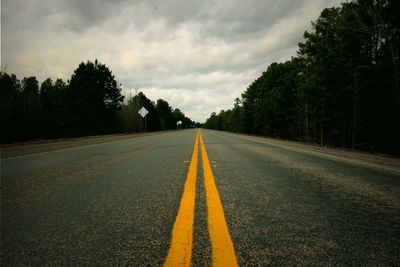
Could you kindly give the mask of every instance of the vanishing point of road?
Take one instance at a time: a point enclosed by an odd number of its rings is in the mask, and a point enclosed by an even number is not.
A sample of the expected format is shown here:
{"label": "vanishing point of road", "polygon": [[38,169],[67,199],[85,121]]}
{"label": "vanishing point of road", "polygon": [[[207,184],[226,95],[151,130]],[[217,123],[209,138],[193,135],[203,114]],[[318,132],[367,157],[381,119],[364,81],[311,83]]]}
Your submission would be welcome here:
{"label": "vanishing point of road", "polygon": [[3,147],[1,151],[1,266],[163,266],[211,266],[324,265],[373,265],[400,266],[400,160],[392,157],[332,149],[298,143],[216,131],[192,129],[148,134],[124,135],[74,139],[37,144]]}

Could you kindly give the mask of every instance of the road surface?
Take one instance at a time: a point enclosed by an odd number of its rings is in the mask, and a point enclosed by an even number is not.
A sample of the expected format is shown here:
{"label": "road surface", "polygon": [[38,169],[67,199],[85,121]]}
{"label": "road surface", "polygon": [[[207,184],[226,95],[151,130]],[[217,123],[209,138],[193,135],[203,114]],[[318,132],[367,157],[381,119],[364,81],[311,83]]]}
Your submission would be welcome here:
{"label": "road surface", "polygon": [[[193,225],[182,223],[192,234],[192,241],[186,238],[185,242],[191,245],[190,263],[194,266],[210,266],[216,260],[214,247],[219,238],[213,238],[213,226],[227,229],[227,237],[233,245],[233,258],[240,266],[291,265],[400,265],[400,160],[384,156],[370,155],[270,139],[201,129],[202,141],[197,136],[197,129],[150,134],[76,139],[59,142],[6,147],[1,150],[1,266],[51,265],[72,266],[162,266],[172,249],[174,225],[178,225],[178,215],[183,209],[183,194],[193,195]],[[212,195],[222,202],[220,209],[207,199]],[[216,187],[213,192],[206,185],[214,180]],[[192,190],[184,184],[191,178],[194,183]],[[216,222],[209,225],[210,216],[215,213]]]}

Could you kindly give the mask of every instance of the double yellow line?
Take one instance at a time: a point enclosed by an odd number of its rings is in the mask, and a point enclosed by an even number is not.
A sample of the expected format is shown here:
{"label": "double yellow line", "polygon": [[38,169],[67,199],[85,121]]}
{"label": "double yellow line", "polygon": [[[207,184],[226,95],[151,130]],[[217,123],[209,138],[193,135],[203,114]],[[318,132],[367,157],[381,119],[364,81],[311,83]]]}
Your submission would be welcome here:
{"label": "double yellow line", "polygon": [[222,205],[211,167],[200,130],[198,130],[196,137],[192,156],[186,182],[179,209],[173,229],[171,244],[164,266],[191,266],[193,236],[194,216],[195,202],[198,155],[198,146],[200,142],[204,178],[208,213],[208,227],[212,250],[212,262],[213,266],[238,266],[234,248],[227,226]]}

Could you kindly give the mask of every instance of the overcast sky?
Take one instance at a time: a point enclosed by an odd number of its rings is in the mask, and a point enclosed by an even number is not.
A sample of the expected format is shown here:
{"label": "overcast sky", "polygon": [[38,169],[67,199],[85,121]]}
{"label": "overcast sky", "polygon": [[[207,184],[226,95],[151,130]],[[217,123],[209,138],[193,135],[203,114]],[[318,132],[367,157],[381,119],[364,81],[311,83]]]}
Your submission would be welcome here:
{"label": "overcast sky", "polygon": [[152,101],[162,98],[194,120],[202,122],[214,111],[231,108],[235,98],[239,97],[249,84],[263,72],[271,62],[283,62],[296,54],[298,41],[302,41],[303,32],[311,28],[311,21],[317,19],[324,7],[338,6],[343,0],[242,0],[235,1],[223,0],[214,1],[190,0],[2,0],[1,15],[2,22],[1,37],[2,50],[1,67],[9,73],[15,73],[18,78],[35,75],[41,83],[47,77],[68,79],[81,61],[98,59],[102,63],[107,65],[122,85],[126,95],[135,93],[135,88],[144,92]]}

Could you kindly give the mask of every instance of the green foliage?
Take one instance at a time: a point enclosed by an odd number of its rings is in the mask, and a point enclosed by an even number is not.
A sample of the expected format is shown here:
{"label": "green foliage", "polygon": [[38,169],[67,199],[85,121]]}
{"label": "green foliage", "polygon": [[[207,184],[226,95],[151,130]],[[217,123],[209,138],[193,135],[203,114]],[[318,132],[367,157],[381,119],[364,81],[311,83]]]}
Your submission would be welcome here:
{"label": "green foliage", "polygon": [[400,85],[400,2],[395,0],[359,0],[345,3],[339,8],[330,8],[323,10],[319,18],[312,25],[312,31],[304,34],[305,41],[299,44],[298,56],[284,63],[274,63],[257,79],[252,83],[242,95],[241,106],[237,105],[231,110],[212,113],[205,123],[205,127],[216,129],[252,133],[305,141],[321,144],[382,151],[400,155]]}
{"label": "green foliage", "polygon": [[[130,98],[124,103],[124,98],[121,94],[121,89],[108,67],[97,61],[93,62],[81,63],[72,75],[68,84],[59,78],[54,82],[49,78],[42,82],[39,89],[39,83],[35,77],[27,77],[20,82],[15,75],[0,72],[0,121],[1,125],[0,142],[5,143],[27,140],[37,138],[49,138],[90,135],[118,132],[130,132],[153,131],[176,129],[178,120],[182,122],[179,128],[193,128],[195,124],[178,109],[174,110],[166,101],[159,99],[156,104],[145,96],[142,92]],[[149,112],[144,120],[138,112],[144,106]]]}
{"label": "green foliage", "polygon": [[1,125],[0,132],[0,137],[3,142],[8,142],[13,141],[15,137],[19,139],[22,132],[21,125],[19,118],[22,113],[21,100],[21,95],[22,95],[20,82],[14,74],[10,75],[4,72],[0,72],[0,121]]}
{"label": "green foliage", "polygon": [[[156,104],[150,100],[140,91],[138,94],[128,99],[127,103],[122,106],[122,110],[119,112],[120,130],[123,132],[148,131],[173,130],[178,128],[182,129],[195,127],[195,123],[187,117],[178,109],[173,109],[168,102],[162,99],[157,100]],[[144,119],[137,113],[143,106],[148,110],[148,114]],[[182,122],[179,126],[177,124],[178,120]]]}
{"label": "green foliage", "polygon": [[139,96],[135,96],[135,97],[130,96],[127,101],[127,102],[123,104],[121,109],[118,113],[119,129],[122,132],[136,132],[143,131],[142,128],[142,120],[138,112],[141,108],[141,104],[139,100]]}
{"label": "green foliage", "polygon": [[[195,123],[189,118],[185,116],[185,114],[178,109],[177,108],[173,110],[172,114],[174,119],[172,122],[175,125],[171,128],[177,128],[184,129],[191,128],[195,127]],[[180,122],[180,124],[179,125],[176,123]]]}
{"label": "green foliage", "polygon": [[120,108],[124,98],[121,94],[121,90],[110,70],[104,65],[97,62],[97,59],[94,64],[89,61],[86,63],[81,63],[71,76],[70,82],[67,88],[66,96],[68,103],[68,120],[67,122],[69,134],[76,136],[80,135],[101,134],[112,132],[116,127],[116,113]]}
{"label": "green foliage", "polygon": [[167,130],[176,129],[176,122],[175,117],[174,117],[172,112],[172,108],[167,101],[160,99],[158,100],[157,101],[156,108],[158,115],[160,118],[160,126],[161,130]]}
{"label": "green foliage", "polygon": [[65,117],[67,106],[65,99],[67,89],[67,85],[62,79],[58,79],[54,82],[49,78],[42,82],[40,89],[40,93],[41,113],[40,117],[41,119],[42,136],[48,138],[52,138],[65,135],[64,128],[67,118]]}

